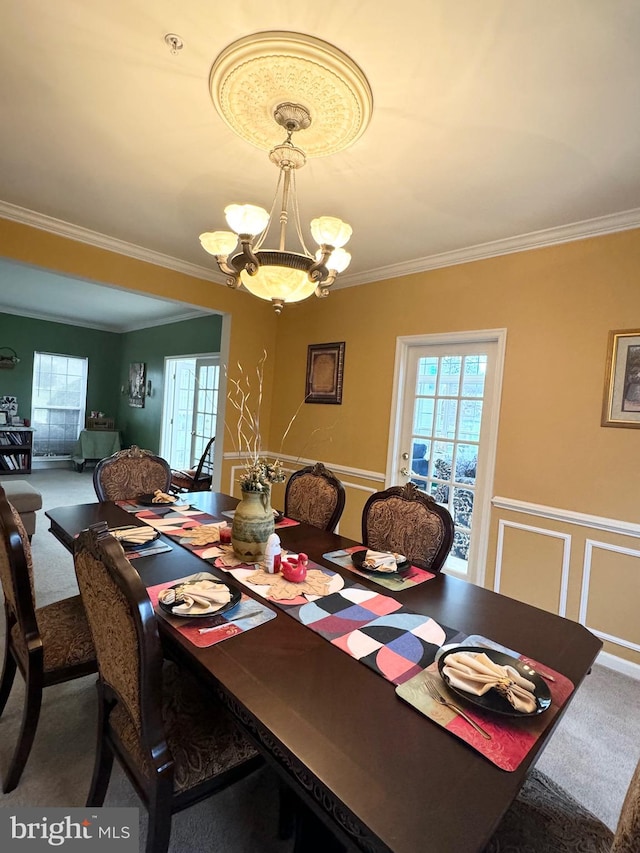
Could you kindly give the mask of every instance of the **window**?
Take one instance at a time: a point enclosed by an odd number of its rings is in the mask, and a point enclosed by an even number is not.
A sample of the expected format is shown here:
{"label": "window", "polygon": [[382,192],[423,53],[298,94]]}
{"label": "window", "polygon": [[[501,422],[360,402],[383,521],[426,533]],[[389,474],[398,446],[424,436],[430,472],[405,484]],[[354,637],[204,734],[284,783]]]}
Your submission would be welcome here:
{"label": "window", "polygon": [[88,359],[70,356],[35,352],[34,358],[31,423],[35,430],[33,437],[33,453],[35,457],[66,457],[71,455],[80,432],[84,426],[86,401]]}

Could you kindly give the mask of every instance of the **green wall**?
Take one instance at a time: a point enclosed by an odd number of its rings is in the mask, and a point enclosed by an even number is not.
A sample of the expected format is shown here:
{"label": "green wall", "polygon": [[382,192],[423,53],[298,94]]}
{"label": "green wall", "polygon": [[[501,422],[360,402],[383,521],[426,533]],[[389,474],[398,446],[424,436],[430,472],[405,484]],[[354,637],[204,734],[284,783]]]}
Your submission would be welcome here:
{"label": "green wall", "polygon": [[[120,430],[122,447],[134,444],[159,453],[165,356],[193,355],[220,352],[222,315],[212,315],[126,333],[113,333],[53,322],[0,313],[0,345],[14,349],[21,361],[12,369],[0,369],[0,395],[7,394],[17,396],[19,417],[30,418],[34,351],[88,357],[87,413],[95,410],[115,418],[116,428]],[[129,366],[130,362],[145,362],[147,379],[152,381],[152,397],[146,398],[144,408],[133,408],[128,405]]]}
{"label": "green wall", "polygon": [[[166,356],[193,355],[207,353],[218,353],[220,349],[222,325],[222,316],[213,314],[208,316],[121,334],[122,342],[118,388],[125,388],[125,394],[120,394],[117,415],[117,425],[121,432],[122,446],[134,444],[157,453],[159,452],[163,398],[164,360]],[[146,378],[152,382],[152,396],[145,399],[144,409],[128,406],[128,395],[129,365],[135,362],[146,363]]]}
{"label": "green wall", "polygon": [[106,416],[115,416],[120,398],[118,368],[121,358],[121,334],[84,328],[61,323],[39,320],[0,312],[0,347],[7,346],[15,350],[20,360],[14,369],[0,369],[0,395],[9,394],[18,397],[18,415],[23,418],[31,418],[31,405],[34,351],[84,357],[88,357],[87,411],[95,410],[104,412]]}

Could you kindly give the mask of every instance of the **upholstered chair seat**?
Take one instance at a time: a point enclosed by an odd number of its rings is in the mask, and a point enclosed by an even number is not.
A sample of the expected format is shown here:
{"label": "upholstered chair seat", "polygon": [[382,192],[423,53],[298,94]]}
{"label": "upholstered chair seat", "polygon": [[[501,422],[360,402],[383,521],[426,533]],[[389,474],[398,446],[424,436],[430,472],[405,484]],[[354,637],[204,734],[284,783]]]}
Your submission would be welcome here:
{"label": "upholstered chair seat", "polygon": [[26,765],[37,730],[44,688],[94,673],[97,667],[92,639],[80,596],[63,599],[37,608],[35,598],[32,554],[28,536],[19,513],[7,500],[4,490],[0,485],[0,581],[3,589],[6,636],[3,668],[0,680],[0,716],[6,707],[18,669],[25,681],[24,704],[21,727],[8,770],[3,773],[3,792],[8,793],[17,786]]}
{"label": "upholstered chair seat", "polygon": [[285,493],[285,516],[311,525],[326,531],[333,532],[343,512],[345,503],[345,492],[342,483],[321,462],[314,465],[306,467],[292,474],[288,481]]}
{"label": "upholstered chair seat", "polygon": [[530,773],[521,791],[500,824],[484,853],[638,853],[640,849],[640,762],[630,783],[623,805],[615,834],[593,814],[562,788],[542,773],[534,769]]}
{"label": "upholstered chair seat", "polygon": [[[174,761],[174,793],[184,792],[197,786],[223,771],[240,765],[248,759],[257,755],[257,751],[251,746],[232,722],[224,709],[210,696],[205,704],[201,691],[192,676],[179,670],[173,662],[165,661],[163,667],[162,717],[168,746]],[[149,778],[152,772],[144,753],[133,722],[123,705],[119,703],[110,714],[110,726],[130,754],[135,765]]]}
{"label": "upholstered chair seat", "polygon": [[396,552],[404,555],[416,566],[436,573],[441,569],[452,546],[454,527],[452,519],[447,509],[437,504],[431,497],[417,489],[410,481],[404,486],[396,486],[371,495],[364,506],[362,520],[362,542],[371,549]]}
{"label": "upholstered chair seat", "polygon": [[[35,616],[43,647],[43,671],[46,673],[65,668],[95,662],[94,647],[81,599],[79,595],[60,600],[36,609]],[[27,649],[18,625],[16,623],[11,630],[11,637],[17,651],[24,661],[27,656]]]}
{"label": "upholstered chair seat", "polygon": [[171,480],[171,470],[166,460],[134,445],[132,447],[118,452],[99,461],[94,469],[93,484],[99,501],[131,500],[144,494],[151,494],[158,489],[164,492],[169,491]]}
{"label": "upholstered chair seat", "polygon": [[98,689],[99,722],[95,764],[86,806],[101,807],[106,795],[114,757],[119,761],[149,813],[146,853],[164,853],[168,848],[173,814],[232,784],[257,768],[263,761],[217,698],[174,664],[163,660],[157,618],[143,582],[118,543],[103,526],[83,531],[76,541],[74,557],[79,586],[96,650],[99,670]]}

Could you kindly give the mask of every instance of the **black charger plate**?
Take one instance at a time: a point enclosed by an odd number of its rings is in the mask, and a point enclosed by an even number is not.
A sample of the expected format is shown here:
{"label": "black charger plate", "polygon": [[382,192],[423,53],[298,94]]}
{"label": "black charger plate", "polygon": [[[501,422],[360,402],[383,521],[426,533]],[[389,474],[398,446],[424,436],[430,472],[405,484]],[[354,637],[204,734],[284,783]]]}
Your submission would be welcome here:
{"label": "black charger plate", "polygon": [[[486,710],[508,716],[520,717],[535,716],[547,710],[552,705],[552,699],[550,691],[544,679],[519,659],[496,650],[481,647],[459,646],[447,650],[438,660],[438,670],[448,689],[463,699]],[[522,676],[535,684],[535,689],[533,693],[537,706],[536,710],[527,713],[518,711],[502,696],[495,690],[490,690],[482,696],[477,696],[457,688],[452,685],[443,671],[448,655],[459,652],[474,653],[484,653],[492,661],[501,666],[510,665]]]}

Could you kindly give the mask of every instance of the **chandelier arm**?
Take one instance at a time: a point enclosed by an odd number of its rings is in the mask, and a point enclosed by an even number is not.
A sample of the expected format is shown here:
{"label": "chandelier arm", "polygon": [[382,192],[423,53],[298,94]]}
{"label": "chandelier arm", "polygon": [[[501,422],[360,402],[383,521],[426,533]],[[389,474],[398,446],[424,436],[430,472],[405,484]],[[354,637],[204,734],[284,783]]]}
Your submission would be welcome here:
{"label": "chandelier arm", "polygon": [[297,185],[294,171],[293,179],[292,208],[297,235],[303,250],[306,255],[311,258],[314,256],[312,254],[308,249],[305,243],[301,227],[297,196]]}
{"label": "chandelier arm", "polygon": [[239,240],[243,250],[242,254],[245,259],[246,257],[245,268],[252,276],[260,265],[260,262],[252,246],[253,235],[245,234],[239,234]]}
{"label": "chandelier arm", "polygon": [[256,240],[253,248],[256,253],[259,251],[263,244],[270,229],[278,200],[283,175],[281,169],[279,169],[278,179],[271,207],[269,213],[269,218],[264,230],[263,231]]}

